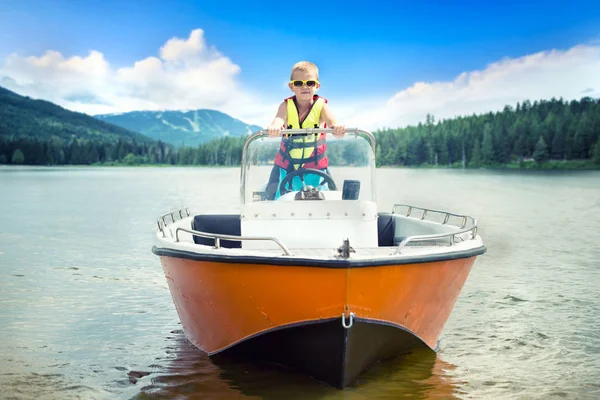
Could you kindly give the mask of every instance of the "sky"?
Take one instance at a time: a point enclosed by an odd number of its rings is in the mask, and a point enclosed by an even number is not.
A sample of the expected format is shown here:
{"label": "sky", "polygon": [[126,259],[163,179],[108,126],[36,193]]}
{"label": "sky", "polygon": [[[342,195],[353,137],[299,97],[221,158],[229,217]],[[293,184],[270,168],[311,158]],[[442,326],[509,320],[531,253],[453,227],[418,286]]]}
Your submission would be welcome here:
{"label": "sky", "polygon": [[282,100],[292,94],[287,85],[292,64],[302,60],[314,61],[319,66],[320,94],[326,98],[340,123],[365,129],[394,128],[422,122],[428,113],[440,119],[499,110],[527,99],[600,97],[600,2],[587,0],[487,1],[334,1],[328,2],[212,1],[0,0],[0,86],[31,97],[49,100],[64,107],[93,115],[141,110],[184,109],[216,109],[248,123],[267,126]]}

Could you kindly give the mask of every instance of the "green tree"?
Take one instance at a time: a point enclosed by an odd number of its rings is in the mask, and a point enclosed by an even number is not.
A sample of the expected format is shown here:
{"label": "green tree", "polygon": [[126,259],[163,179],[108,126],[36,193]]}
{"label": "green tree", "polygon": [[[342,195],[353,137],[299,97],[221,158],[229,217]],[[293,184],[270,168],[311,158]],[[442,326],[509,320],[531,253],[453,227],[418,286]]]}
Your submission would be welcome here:
{"label": "green tree", "polygon": [[593,135],[593,129],[592,122],[588,116],[588,112],[583,112],[576,127],[575,134],[573,140],[573,152],[575,158],[585,158],[589,157],[589,154],[592,147],[591,143]]}
{"label": "green tree", "polygon": [[381,166],[382,165],[380,159],[382,151],[381,149],[381,145],[379,144],[377,144],[376,147],[376,160],[377,166]]}
{"label": "green tree", "polygon": [[600,165],[600,140],[598,140],[598,141],[594,147],[593,150],[593,162],[598,165]]}
{"label": "green tree", "polygon": [[398,144],[394,157],[394,164],[397,165],[405,165],[407,156],[407,145],[405,141],[400,141]]}
{"label": "green tree", "polygon": [[447,138],[446,132],[442,132],[438,134],[436,141],[436,148],[437,162],[442,165],[446,165],[450,164],[449,157],[448,136]]}
{"label": "green tree", "polygon": [[563,159],[565,156],[566,139],[564,122],[557,120],[555,133],[552,141],[551,152],[552,158],[557,159]]}
{"label": "green tree", "polygon": [[426,123],[424,127],[425,131],[424,139],[423,143],[424,149],[424,156],[426,164],[436,164],[435,159],[435,147],[433,143],[433,137],[435,126],[434,124],[435,120],[434,116],[430,114],[426,114]]}
{"label": "green tree", "polygon": [[473,147],[471,158],[470,165],[476,167],[480,166],[482,162],[482,158],[481,149],[480,143],[478,138],[476,138]]}
{"label": "green tree", "polygon": [[540,163],[548,160],[549,157],[548,148],[544,140],[543,136],[540,136],[535,146],[534,152],[533,155],[534,160]]}
{"label": "green tree", "polygon": [[503,120],[498,119],[496,126],[494,130],[495,134],[494,139],[494,149],[495,161],[502,164],[506,163],[510,161],[511,152],[509,140],[508,135],[508,131]]}
{"label": "green tree", "polygon": [[16,149],[13,154],[12,159],[12,164],[23,164],[25,160],[25,157],[23,151],[19,149]]}
{"label": "green tree", "polygon": [[123,156],[122,162],[126,165],[136,165],[137,163],[136,156],[132,153],[128,153],[124,158]]}
{"label": "green tree", "polygon": [[482,160],[484,164],[492,164],[494,157],[494,146],[492,136],[492,129],[489,123],[486,123],[484,127],[483,134],[483,138],[481,152]]}

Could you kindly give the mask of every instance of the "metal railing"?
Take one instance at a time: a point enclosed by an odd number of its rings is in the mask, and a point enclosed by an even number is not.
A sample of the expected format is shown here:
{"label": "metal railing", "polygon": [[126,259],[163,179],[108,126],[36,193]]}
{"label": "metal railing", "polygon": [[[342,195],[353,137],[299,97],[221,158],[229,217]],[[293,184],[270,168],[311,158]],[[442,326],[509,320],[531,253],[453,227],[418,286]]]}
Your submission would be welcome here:
{"label": "metal railing", "polygon": [[171,217],[171,223],[176,222],[175,216],[178,215],[180,220],[190,216],[190,213],[188,207],[185,207],[178,210],[172,211],[162,215],[157,219],[157,223],[159,231],[164,235],[162,236],[166,238],[165,229],[168,223],[166,219],[167,217]]}
{"label": "metal railing", "polygon": [[185,232],[195,236],[198,236],[215,240],[215,244],[214,248],[220,248],[220,240],[243,241],[251,241],[255,240],[262,241],[272,241],[276,243],[283,251],[285,255],[289,256],[291,253],[287,247],[279,239],[272,237],[263,237],[243,236],[239,236],[219,234],[210,233],[204,232],[178,227],[175,232],[175,241],[179,243],[179,231]]}
{"label": "metal railing", "polygon": [[[459,235],[470,233],[470,240],[475,239],[477,235],[477,222],[476,218],[470,216],[455,214],[447,212],[423,208],[415,206],[402,204],[395,204],[392,209],[392,214],[397,214],[396,209],[404,206],[407,210],[404,216],[410,218],[426,221],[443,225],[450,225],[449,220],[453,217],[457,218],[461,221],[459,226],[455,225],[459,230],[455,232],[444,233],[440,234],[420,235],[408,236],[401,241],[393,254],[401,254],[401,250],[411,242],[448,240],[451,247],[457,242],[457,235],[461,241],[463,240]],[[443,216],[443,222],[436,221],[428,218],[431,214]],[[414,210],[422,211],[420,217],[412,216]]]}
{"label": "metal railing", "polygon": [[[401,254],[402,249],[412,242],[438,242],[442,240],[448,240],[449,246],[453,246],[456,242],[464,240],[459,235],[470,233],[469,241],[475,239],[477,235],[477,221],[474,217],[419,207],[410,205],[397,204],[392,207],[392,214],[400,215],[396,210],[402,207],[406,208],[406,212],[402,214],[404,217],[427,221],[441,225],[449,225],[456,226],[459,230],[454,232],[426,235],[415,235],[404,238],[397,246],[394,255]],[[179,242],[179,232],[181,231],[196,236],[215,240],[214,248],[221,248],[220,240],[241,241],[271,241],[277,244],[286,256],[292,255],[287,246],[278,239],[274,237],[260,237],[227,235],[198,231],[181,227],[175,229],[175,242]],[[157,221],[159,230],[165,238],[166,236],[165,232],[167,225],[175,223],[177,215],[180,220],[191,215],[187,207],[161,215]],[[432,215],[438,215],[443,217],[443,221],[439,222],[429,218]],[[460,225],[449,224],[450,218],[456,218],[460,220]],[[421,211],[420,215],[413,216],[413,211]],[[171,222],[166,221],[170,216]]]}
{"label": "metal railing", "polygon": [[[282,243],[278,238],[271,237],[238,236],[210,233],[179,227],[175,231],[175,242],[179,242],[179,231],[183,231],[192,235],[216,240],[214,248],[221,248],[220,240],[240,241],[253,240],[273,241],[281,248],[285,255],[289,256],[291,253],[285,244]],[[166,237],[165,231],[168,225],[176,222],[177,221],[190,216],[189,208],[185,207],[162,215],[157,220],[158,228],[164,237]],[[168,222],[168,218],[170,218],[171,222]]]}

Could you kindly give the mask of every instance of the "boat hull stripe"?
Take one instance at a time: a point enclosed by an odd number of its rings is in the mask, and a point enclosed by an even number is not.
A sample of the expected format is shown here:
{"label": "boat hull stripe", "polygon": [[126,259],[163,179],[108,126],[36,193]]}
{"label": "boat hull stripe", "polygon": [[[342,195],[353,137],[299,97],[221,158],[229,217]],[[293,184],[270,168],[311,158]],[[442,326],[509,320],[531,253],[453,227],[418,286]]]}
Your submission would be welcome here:
{"label": "boat hull stripe", "polygon": [[426,263],[440,261],[445,261],[468,258],[480,255],[486,252],[485,246],[463,251],[456,251],[445,253],[414,256],[403,256],[380,258],[376,258],[368,260],[340,259],[315,259],[292,257],[239,256],[212,254],[201,254],[187,251],[164,248],[157,248],[155,245],[152,249],[153,253],[162,257],[171,257],[197,261],[243,264],[263,265],[296,266],[324,268],[354,268],[395,265]]}

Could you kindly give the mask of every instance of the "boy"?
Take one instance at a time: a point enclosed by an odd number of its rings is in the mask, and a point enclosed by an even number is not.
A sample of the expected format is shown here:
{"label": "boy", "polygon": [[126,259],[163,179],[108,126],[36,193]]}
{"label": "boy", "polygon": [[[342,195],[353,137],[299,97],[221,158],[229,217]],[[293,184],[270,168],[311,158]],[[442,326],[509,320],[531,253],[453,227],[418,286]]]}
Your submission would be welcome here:
{"label": "boy", "polygon": [[[280,136],[284,127],[288,129],[321,128],[329,127],[333,128],[335,136],[340,137],[345,134],[345,126],[338,124],[328,104],[327,100],[315,94],[320,87],[318,79],[318,68],[314,63],[302,61],[295,64],[292,68],[290,81],[288,86],[295,95],[284,100],[279,107],[276,116],[267,128],[270,137]],[[268,199],[275,199],[279,197],[279,184],[287,174],[301,168],[317,169],[327,173],[328,161],[326,154],[325,134],[284,137],[284,134],[266,190]],[[304,179],[307,185],[318,186],[321,178],[314,174],[307,174]]]}

